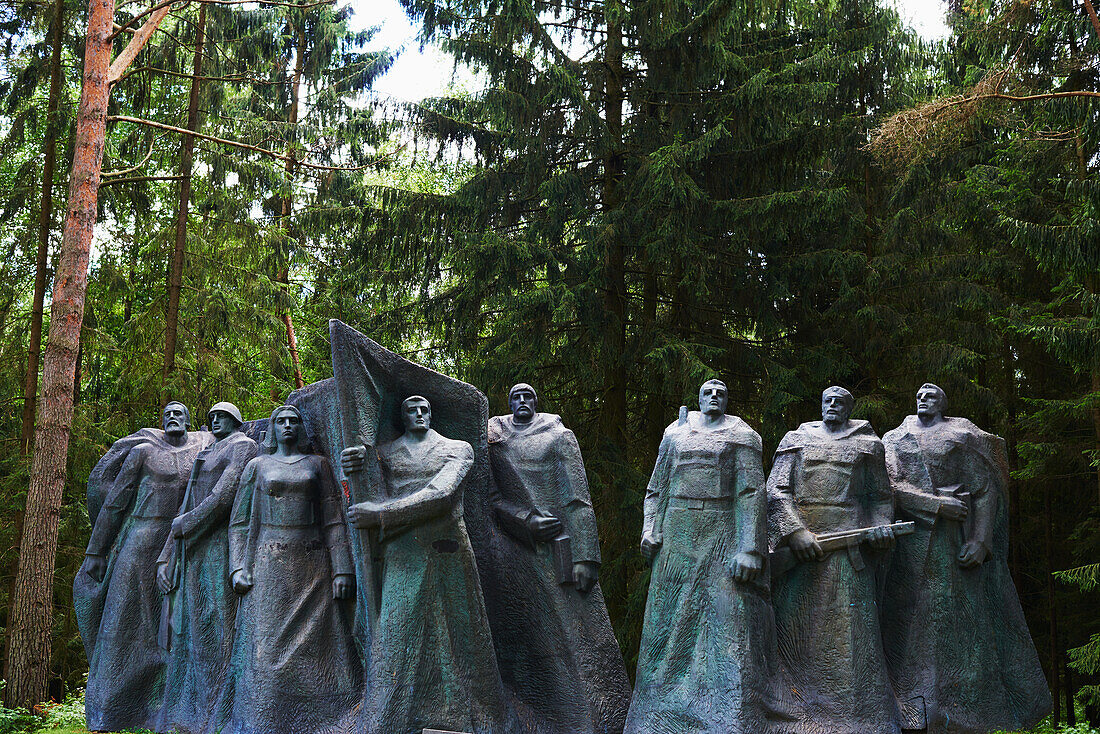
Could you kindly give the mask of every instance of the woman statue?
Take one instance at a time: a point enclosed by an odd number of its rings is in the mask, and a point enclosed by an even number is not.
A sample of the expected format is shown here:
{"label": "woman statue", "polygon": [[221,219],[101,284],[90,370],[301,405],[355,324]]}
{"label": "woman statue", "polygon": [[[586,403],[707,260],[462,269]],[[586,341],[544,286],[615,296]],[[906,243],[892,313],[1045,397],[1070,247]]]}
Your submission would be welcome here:
{"label": "woman statue", "polygon": [[267,452],[251,460],[244,469],[230,525],[230,565],[233,588],[242,598],[232,664],[232,731],[242,734],[316,734],[350,729],[361,694],[362,665],[352,641],[352,612],[343,601],[352,598],[355,582],[343,507],[329,465],[323,456],[306,453],[308,444],[301,414],[292,406],[284,405],[273,411],[262,447]]}

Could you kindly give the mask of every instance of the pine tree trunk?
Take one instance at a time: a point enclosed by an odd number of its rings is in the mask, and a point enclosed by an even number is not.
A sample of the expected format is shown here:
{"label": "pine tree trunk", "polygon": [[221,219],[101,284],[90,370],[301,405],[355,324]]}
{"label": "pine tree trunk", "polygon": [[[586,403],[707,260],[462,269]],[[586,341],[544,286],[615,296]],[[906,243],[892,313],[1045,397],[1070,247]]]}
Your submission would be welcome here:
{"label": "pine tree trunk", "polygon": [[601,198],[607,229],[603,267],[604,273],[603,304],[608,317],[605,325],[603,361],[603,388],[601,422],[602,433],[612,444],[625,449],[627,413],[624,353],[626,334],[625,252],[621,235],[614,223],[621,205],[619,189],[623,172],[622,140],[624,95],[623,90],[623,43],[620,16],[622,9],[618,0],[608,0],[606,7],[607,33],[605,52],[605,114],[608,138],[604,161],[604,178]]}
{"label": "pine tree trunk", "polygon": [[1044,487],[1044,514],[1046,555],[1047,559],[1046,590],[1048,604],[1050,641],[1049,646],[1053,705],[1052,720],[1053,726],[1059,726],[1061,719],[1060,652],[1056,593],[1053,574],[1054,570],[1054,537],[1051,489],[1048,482]]}
{"label": "pine tree trunk", "polygon": [[1077,721],[1075,706],[1075,691],[1073,683],[1071,668],[1068,663],[1068,658],[1063,652],[1062,659],[1062,663],[1065,686],[1066,712],[1066,720],[1067,726],[1071,728],[1076,727]]}
{"label": "pine tree trunk", "polygon": [[35,433],[35,445],[14,594],[10,604],[10,630],[5,698],[8,707],[30,707],[47,697],[51,653],[52,596],[60,513],[73,409],[73,391],[87,283],[90,249],[97,212],[97,199],[105,140],[114,0],[90,0],[84,79],[77,121],[74,157],[61,252],[53,290],[49,336],[45,351],[39,426]]}
{"label": "pine tree trunk", "polygon": [[[297,149],[294,139],[298,117],[300,90],[304,67],[304,58],[307,50],[307,46],[304,28],[299,24],[296,28],[296,42],[295,65],[292,84],[292,95],[288,118],[288,128],[292,137],[288,143],[286,167],[287,181],[287,195],[282,199],[281,216],[281,225],[284,230],[287,243],[292,237],[290,219],[293,209],[293,185],[297,170],[296,155]],[[300,389],[304,386],[292,317],[289,306],[282,316],[284,324],[296,388]],[[276,276],[276,281],[284,286],[289,296],[289,244],[288,247],[288,266]]]}
{"label": "pine tree trunk", "polygon": [[59,121],[62,37],[64,12],[64,0],[55,0],[51,31],[52,46],[50,80],[45,137],[36,262],[36,274],[32,305],[27,366],[24,387],[20,447],[23,454],[29,454],[32,449],[44,309],[44,299],[47,277],[49,237],[52,221],[53,189]]}
{"label": "pine tree trunk", "polygon": [[[166,389],[168,381],[175,368],[175,361],[178,327],[180,293],[182,288],[183,270],[185,256],[195,140],[193,135],[183,135],[180,152],[180,185],[175,236],[169,280],[164,359],[162,387]],[[199,5],[192,76],[186,129],[197,132],[199,121],[199,108],[206,12],[206,4]]]}
{"label": "pine tree trunk", "polygon": [[[1094,406],[1091,411],[1094,434],[1094,447],[1098,456],[1100,456],[1100,399],[1094,398]],[[1100,354],[1094,360],[1091,375],[1091,387],[1094,395],[1100,395]],[[1100,464],[1098,464],[1096,472],[1097,484],[1097,496],[1098,506],[1100,506]]]}

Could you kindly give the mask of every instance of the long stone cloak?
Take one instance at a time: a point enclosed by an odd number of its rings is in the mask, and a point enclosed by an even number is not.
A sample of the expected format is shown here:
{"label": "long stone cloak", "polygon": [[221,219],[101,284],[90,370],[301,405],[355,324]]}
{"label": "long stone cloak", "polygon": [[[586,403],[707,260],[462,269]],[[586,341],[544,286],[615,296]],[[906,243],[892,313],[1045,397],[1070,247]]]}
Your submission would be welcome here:
{"label": "long stone cloak", "polygon": [[87,553],[106,556],[107,569],[102,583],[96,583],[82,568],[74,581],[74,604],[89,663],[85,708],[89,729],[113,731],[134,727],[152,728],[164,694],[164,653],[156,644],[163,596],[156,585],[156,562],[182,499],[195,457],[214,439],[208,432],[190,433],[179,448],[164,440],[162,430],[145,429],[125,439],[102,459],[89,486],[89,508],[94,517]]}
{"label": "long stone cloak", "polygon": [[[765,718],[770,704],[768,656],[774,651],[774,629],[768,600],[766,510],[760,436],[738,417],[727,416],[719,427],[710,429],[702,425],[702,414],[692,411],[684,424],[675,423],[666,428],[647,491],[644,529],[663,541],[651,574],[633,698],[625,730],[630,734],[754,734],[766,730]],[[761,559],[763,571],[757,582],[745,584],[733,581],[731,563],[742,551]]]}
{"label": "long stone cloak", "polygon": [[559,584],[551,549],[547,543],[534,540],[526,523],[531,514],[552,515],[562,521],[564,534],[570,537],[572,562],[600,563],[599,539],[582,458],[576,438],[556,414],[538,413],[529,424],[517,424],[510,414],[489,419],[488,438],[494,481],[494,506],[498,524],[505,532],[506,552],[511,552],[508,580],[511,594],[495,631],[502,679],[534,713],[528,730],[564,734],[620,734],[630,702],[630,685],[599,584],[583,594],[573,586]]}
{"label": "long stone cloak", "polygon": [[425,728],[488,734],[506,731],[504,699],[474,556],[463,518],[461,485],[475,458],[470,443],[447,439],[431,429],[422,444],[400,438],[377,448],[385,491],[378,544],[380,555],[380,602],[377,629],[368,654],[366,692],[360,729],[371,734],[418,734]]}
{"label": "long stone cloak", "polygon": [[229,711],[219,710],[218,699],[232,648],[237,597],[230,584],[228,533],[229,517],[243,469],[258,452],[257,443],[241,432],[234,432],[200,454],[191,479],[191,493],[180,510],[185,536],[182,543],[172,536],[165,544],[157,563],[168,563],[169,574],[178,579],[172,598],[173,634],[167,659],[166,694],[158,725],[160,731],[198,732],[215,729],[226,721]]}
{"label": "long stone cloak", "polygon": [[[894,685],[906,720],[905,727],[943,734],[974,734],[987,731],[1029,729],[1051,710],[1051,696],[1007,566],[1008,551],[1006,482],[1007,462],[1003,440],[976,427],[970,420],[952,417],[926,429],[913,414],[884,436],[888,468],[901,514],[918,527],[895,551],[887,588],[884,637]],[[938,516],[939,494],[958,485],[966,493],[969,515],[963,523]],[[963,569],[957,559],[965,541],[978,541],[990,551],[990,558],[978,568]]]}
{"label": "long stone cloak", "polygon": [[232,717],[226,730],[239,734],[321,734],[350,731],[362,692],[362,663],[353,644],[351,603],[333,599],[333,576],[354,573],[348,545],[346,516],[327,461],[321,456],[304,453],[287,462],[266,454],[252,459],[245,467],[232,512],[229,531],[230,573],[243,570],[254,584],[242,600],[225,694],[232,696]]}
{"label": "long stone cloak", "polygon": [[[772,594],[777,629],[782,696],[793,720],[776,724],[776,731],[800,734],[895,734],[900,731],[899,714],[887,672],[880,625],[880,599],[890,554],[872,550],[865,544],[851,553],[833,552],[818,562],[801,563],[773,582]],[[767,486],[770,547],[774,549],[785,545],[791,534],[802,527],[816,534],[890,523],[894,517],[894,500],[886,469],[884,446],[867,421],[852,420],[846,430],[834,436],[827,432],[820,421],[806,423],[785,435],[778,448]]]}

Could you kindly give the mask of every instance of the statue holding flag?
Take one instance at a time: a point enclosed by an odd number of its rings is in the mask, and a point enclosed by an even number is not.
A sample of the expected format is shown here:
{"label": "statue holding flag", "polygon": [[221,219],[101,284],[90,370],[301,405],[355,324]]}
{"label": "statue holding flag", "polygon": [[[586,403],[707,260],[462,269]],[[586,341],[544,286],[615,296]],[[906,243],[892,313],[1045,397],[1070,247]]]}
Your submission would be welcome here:
{"label": "statue holding flag", "polygon": [[[462,482],[475,460],[471,444],[446,438],[431,428],[431,404],[418,394],[403,401],[400,412],[406,432],[376,449],[386,496],[380,501],[363,501],[349,507],[349,519],[357,528],[376,530],[380,565],[378,613],[367,663],[367,705],[363,706],[364,729],[371,734],[416,734],[428,727],[482,734],[504,731],[503,693],[472,547],[463,520]],[[346,475],[362,471],[366,448],[353,446],[341,452]]]}

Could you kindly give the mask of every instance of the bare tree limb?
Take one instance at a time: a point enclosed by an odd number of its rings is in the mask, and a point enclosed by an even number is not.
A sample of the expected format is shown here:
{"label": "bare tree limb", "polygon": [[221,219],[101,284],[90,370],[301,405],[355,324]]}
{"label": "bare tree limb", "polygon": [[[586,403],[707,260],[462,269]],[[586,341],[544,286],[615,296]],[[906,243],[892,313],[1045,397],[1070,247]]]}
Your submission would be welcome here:
{"label": "bare tree limb", "polygon": [[[113,24],[114,29],[109,40],[113,40],[120,34],[124,32],[132,32],[131,27],[140,19],[152,14],[158,14],[161,19],[167,14],[167,9],[181,0],[162,0],[162,2],[152,6],[144,11],[139,13],[122,25]],[[185,6],[190,0],[183,0]],[[148,23],[140,29],[144,30]]]}
{"label": "bare tree limb", "polygon": [[171,176],[144,176],[110,180],[104,181],[100,184],[100,188],[105,186],[112,185],[150,181],[177,181],[183,177],[176,175]]}
{"label": "bare tree limb", "polygon": [[[110,121],[127,122],[144,125],[171,132],[189,135],[216,143],[253,151],[286,162],[290,161],[291,157],[272,150],[232,140],[216,137],[153,121],[126,116],[109,116]],[[378,164],[377,162],[358,166],[333,166],[311,163],[296,159],[294,164],[315,170],[330,171],[345,171],[364,170]]]}
{"label": "bare tree limb", "polygon": [[154,149],[155,144],[162,136],[157,136],[150,141],[149,149],[143,160],[139,163],[129,168],[115,171],[105,171],[101,173],[101,177],[106,177],[117,176],[133,172],[144,166],[150,159]]}
{"label": "bare tree limb", "polygon": [[142,26],[119,55],[111,64],[108,74],[108,84],[112,84],[118,80],[133,61],[171,9],[172,2],[165,2],[160,5],[146,22]]}

